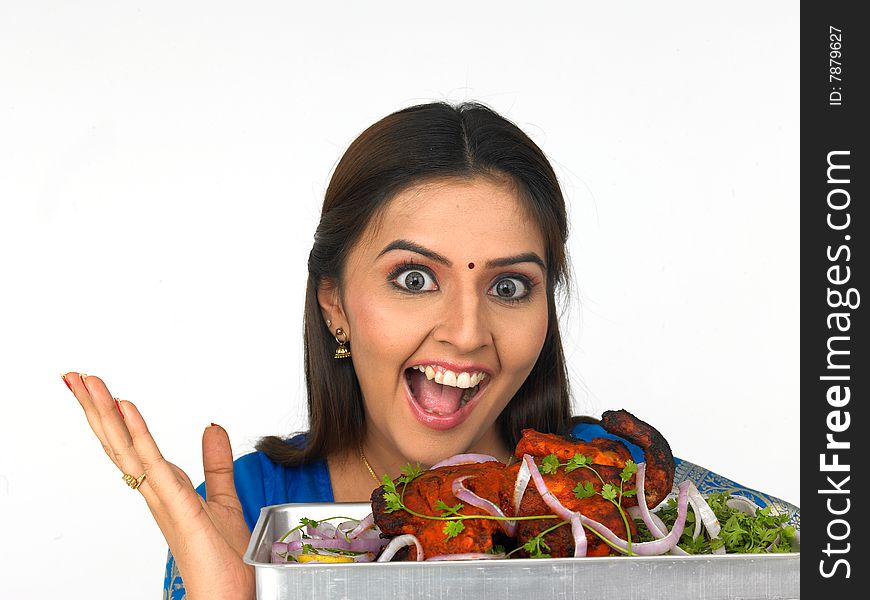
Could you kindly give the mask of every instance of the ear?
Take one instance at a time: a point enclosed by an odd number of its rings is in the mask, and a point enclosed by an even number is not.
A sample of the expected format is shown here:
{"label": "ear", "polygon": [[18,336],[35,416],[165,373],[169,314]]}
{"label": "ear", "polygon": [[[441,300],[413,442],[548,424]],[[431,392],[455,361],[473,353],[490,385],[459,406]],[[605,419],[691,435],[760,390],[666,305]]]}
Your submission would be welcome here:
{"label": "ear", "polygon": [[338,284],[335,280],[324,278],[318,286],[317,293],[318,304],[319,304],[324,322],[331,321],[331,326],[326,327],[333,333],[339,326],[347,332],[348,328],[347,321],[341,300],[341,296]]}

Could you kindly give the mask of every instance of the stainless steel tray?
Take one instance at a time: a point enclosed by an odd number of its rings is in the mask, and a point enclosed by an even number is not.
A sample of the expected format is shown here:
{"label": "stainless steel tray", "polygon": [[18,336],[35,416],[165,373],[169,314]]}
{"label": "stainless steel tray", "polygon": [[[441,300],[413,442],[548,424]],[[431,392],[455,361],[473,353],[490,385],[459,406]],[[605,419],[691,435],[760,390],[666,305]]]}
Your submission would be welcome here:
{"label": "stainless steel tray", "polygon": [[275,565],[269,563],[271,544],[305,517],[319,519],[331,516],[364,517],[372,510],[368,503],[313,503],[269,506],[262,509],[243,560],[255,568],[258,600],[288,600],[297,598],[309,600],[442,599],[456,600],[507,599],[535,600],[542,599],[602,598],[626,600],[659,598],[697,600],[732,599],[763,600],[800,598],[799,554],[631,557],[611,557],[489,560],[483,561]]}

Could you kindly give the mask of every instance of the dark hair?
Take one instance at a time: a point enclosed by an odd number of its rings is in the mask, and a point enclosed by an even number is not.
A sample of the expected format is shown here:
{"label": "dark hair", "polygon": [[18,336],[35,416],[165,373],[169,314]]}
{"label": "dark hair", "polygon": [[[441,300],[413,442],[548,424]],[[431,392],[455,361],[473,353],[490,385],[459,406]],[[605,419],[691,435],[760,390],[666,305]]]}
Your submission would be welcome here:
{"label": "dark hair", "polygon": [[499,431],[508,448],[515,446],[522,428],[528,427],[547,432],[563,432],[571,427],[571,413],[568,382],[556,310],[556,290],[568,284],[566,245],[568,226],[564,200],[554,171],[540,148],[518,127],[489,108],[477,103],[450,104],[438,102],[410,107],[391,114],[369,127],[350,145],[336,167],[326,191],[320,220],[309,257],[304,319],[305,369],[310,426],[304,445],[293,445],[274,435],[260,440],[256,447],[277,463],[293,465],[320,458],[342,449],[355,447],[363,439],[365,424],[361,390],[350,361],[334,360],[335,340],[323,320],[317,297],[319,283],[331,280],[340,284],[347,256],[372,220],[394,196],[411,186],[431,179],[488,177],[513,184],[530,217],[538,222],[545,242],[547,271],[548,328],[541,352],[528,377],[497,420]]}

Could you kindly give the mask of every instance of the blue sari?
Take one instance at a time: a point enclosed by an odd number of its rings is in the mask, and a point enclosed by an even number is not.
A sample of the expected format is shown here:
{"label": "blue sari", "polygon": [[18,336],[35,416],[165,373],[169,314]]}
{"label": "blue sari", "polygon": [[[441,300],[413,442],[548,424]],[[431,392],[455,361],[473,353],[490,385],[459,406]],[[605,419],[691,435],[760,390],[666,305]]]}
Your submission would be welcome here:
{"label": "blue sari", "polygon": [[[241,457],[234,462],[234,480],[246,523],[251,531],[256,524],[261,508],[272,505],[292,503],[333,502],[334,498],[328,469],[325,459],[304,465],[293,467],[278,466],[260,452],[254,452]],[[760,507],[770,506],[772,514],[789,514],[788,523],[800,529],[800,512],[798,508],[782,500],[748,488],[688,461],[675,458],[676,466],[674,489],[682,482],[688,480],[693,482],[702,494],[725,492],[746,497]],[[604,430],[599,424],[577,424],[572,432],[575,438],[587,441],[597,438],[606,438],[620,441],[628,447],[634,461],[639,463],[644,461],[643,451],[637,446]],[[170,551],[167,561],[164,580],[164,600],[182,600],[185,596],[184,584]],[[296,445],[303,444],[304,436],[298,435],[287,442]],[[196,489],[205,498],[205,489],[203,484]]]}

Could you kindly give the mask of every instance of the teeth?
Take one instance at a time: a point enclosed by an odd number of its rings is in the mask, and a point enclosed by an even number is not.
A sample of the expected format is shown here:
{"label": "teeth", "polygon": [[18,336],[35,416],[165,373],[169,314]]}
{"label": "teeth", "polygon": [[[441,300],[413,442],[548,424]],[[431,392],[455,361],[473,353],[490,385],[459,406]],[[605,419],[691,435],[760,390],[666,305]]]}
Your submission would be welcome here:
{"label": "teeth", "polygon": [[460,372],[458,373],[429,365],[415,365],[412,368],[424,373],[428,380],[432,380],[440,384],[463,389],[475,388],[487,375],[483,372]]}
{"label": "teeth", "polygon": [[471,376],[466,372],[461,372],[456,379],[456,386],[459,388],[466,389],[472,387],[470,381],[471,383]]}

